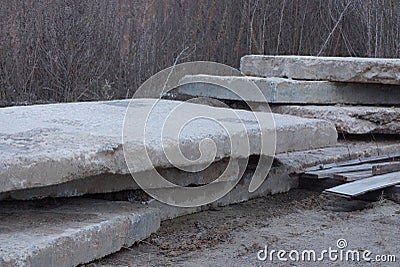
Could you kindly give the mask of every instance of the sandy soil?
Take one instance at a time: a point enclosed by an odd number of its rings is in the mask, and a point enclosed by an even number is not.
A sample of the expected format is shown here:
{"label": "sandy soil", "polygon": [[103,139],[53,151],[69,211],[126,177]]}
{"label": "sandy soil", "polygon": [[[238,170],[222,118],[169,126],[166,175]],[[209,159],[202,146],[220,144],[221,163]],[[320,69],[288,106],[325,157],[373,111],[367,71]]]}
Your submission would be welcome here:
{"label": "sandy soil", "polygon": [[[301,190],[294,190],[289,193],[262,198],[239,204],[186,216],[163,222],[160,231],[140,243],[97,261],[86,265],[86,267],[104,266],[397,266],[400,261],[400,205],[383,199],[373,203],[365,202],[352,202],[329,198],[318,193]],[[300,255],[305,250],[315,250],[318,259],[322,250],[331,248],[339,251],[337,244],[338,239],[346,239],[347,247],[342,249],[344,260],[347,249],[357,251],[361,258],[359,262],[351,261],[329,260],[329,255],[325,253],[323,262],[292,261],[286,253],[287,261],[279,261],[277,254],[273,254],[273,262],[268,258],[264,261],[257,260],[257,252],[268,246],[268,254],[273,250],[284,250],[288,253],[295,249]],[[367,262],[362,259],[363,252],[367,250],[372,251],[368,258],[374,258],[376,254],[396,256],[397,263],[389,263]],[[292,252],[292,258],[296,258],[296,252]],[[333,253],[332,257],[341,253]]]}

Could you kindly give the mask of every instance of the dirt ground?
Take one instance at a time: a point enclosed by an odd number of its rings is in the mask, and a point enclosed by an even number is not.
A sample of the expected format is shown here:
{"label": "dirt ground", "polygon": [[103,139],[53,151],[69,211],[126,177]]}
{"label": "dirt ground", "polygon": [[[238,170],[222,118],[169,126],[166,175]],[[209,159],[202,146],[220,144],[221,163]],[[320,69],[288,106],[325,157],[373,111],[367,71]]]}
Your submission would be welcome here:
{"label": "dirt ground", "polygon": [[[104,266],[397,266],[400,259],[400,205],[384,199],[374,202],[348,201],[325,196],[319,193],[302,190],[294,190],[289,193],[266,197],[238,204],[186,216],[163,222],[160,230],[149,238],[131,247],[92,263],[85,267]],[[332,261],[327,253],[323,254],[324,261],[310,262],[304,253],[305,260],[301,261],[303,250],[315,250],[317,260],[322,257],[321,252],[330,248],[339,252],[332,252]],[[365,256],[372,259],[377,255],[395,255],[397,263],[366,262],[362,257],[368,250],[372,253]],[[277,253],[272,254],[273,260],[268,258],[264,261],[257,259],[257,253],[264,248],[266,244],[268,257],[272,250],[285,250],[286,254],[282,256],[288,261],[279,261]],[[361,261],[346,261],[347,250],[357,251]],[[334,258],[343,252],[343,260]],[[345,238],[339,245],[343,248],[339,250],[337,241]],[[299,254],[300,261],[296,261],[296,250]],[[265,254],[260,253],[260,258]]]}

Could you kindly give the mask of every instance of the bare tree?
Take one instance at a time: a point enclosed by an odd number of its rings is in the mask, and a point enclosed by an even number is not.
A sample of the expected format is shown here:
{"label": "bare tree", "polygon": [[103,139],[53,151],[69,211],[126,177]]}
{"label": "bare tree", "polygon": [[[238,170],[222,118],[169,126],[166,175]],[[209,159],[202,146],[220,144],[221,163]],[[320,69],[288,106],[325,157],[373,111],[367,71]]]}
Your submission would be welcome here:
{"label": "bare tree", "polygon": [[397,0],[289,0],[282,1],[264,0],[123,0],[114,1],[100,0],[69,1],[65,0],[3,0],[0,6],[0,104],[77,101],[122,98],[130,97],[143,81],[158,71],[173,64],[178,57],[180,62],[198,60],[211,60],[238,67],[240,59],[244,54],[280,54],[385,57],[400,57],[400,7]]}

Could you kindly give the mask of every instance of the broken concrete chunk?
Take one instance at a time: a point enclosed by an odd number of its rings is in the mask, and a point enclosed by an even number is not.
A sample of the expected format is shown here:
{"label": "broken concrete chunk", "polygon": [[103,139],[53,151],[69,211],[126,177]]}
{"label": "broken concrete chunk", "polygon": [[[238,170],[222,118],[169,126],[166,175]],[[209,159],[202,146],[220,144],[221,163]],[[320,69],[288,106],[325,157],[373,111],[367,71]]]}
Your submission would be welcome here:
{"label": "broken concrete chunk", "polygon": [[304,56],[275,56],[253,55],[248,55],[241,58],[241,70],[245,75],[265,77],[280,77],[303,80],[321,80],[341,82],[374,83],[400,85],[400,59],[391,59],[340,57],[326,57]]}
{"label": "broken concrete chunk", "polygon": [[[227,100],[268,103],[313,104],[357,104],[368,105],[383,104],[387,105],[396,104],[400,104],[400,99],[399,86],[391,85],[374,84],[346,83],[323,81],[304,81],[273,77],[269,78],[229,76],[191,75],[193,76],[185,76],[181,81],[181,86],[176,89],[177,94],[188,95],[194,97],[204,97],[213,98],[221,100]],[[252,92],[259,89],[260,93]]]}
{"label": "broken concrete chunk", "polygon": [[330,121],[334,123],[338,131],[350,134],[368,134],[372,133],[381,134],[400,134],[400,108],[388,107],[377,107],[355,106],[289,106],[283,105],[271,107],[272,111],[277,113],[286,114],[308,118],[316,118]]}

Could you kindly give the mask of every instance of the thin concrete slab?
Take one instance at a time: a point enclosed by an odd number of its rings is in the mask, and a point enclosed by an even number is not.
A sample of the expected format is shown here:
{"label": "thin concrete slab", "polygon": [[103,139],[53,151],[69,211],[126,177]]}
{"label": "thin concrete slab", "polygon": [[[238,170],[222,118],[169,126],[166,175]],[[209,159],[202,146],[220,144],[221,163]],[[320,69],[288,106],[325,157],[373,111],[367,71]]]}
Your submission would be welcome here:
{"label": "thin concrete slab", "polygon": [[374,83],[400,85],[400,59],[366,58],[344,57],[326,57],[304,56],[275,56],[253,55],[242,56],[240,69],[245,75],[265,77],[276,77],[289,78],[303,80],[321,80],[341,82]]}
{"label": "thin concrete slab", "polygon": [[[346,83],[323,81],[304,81],[273,77],[269,78],[232,76],[191,75],[184,77],[180,82],[181,85],[175,90],[178,95],[186,95],[194,97],[204,97],[213,98],[221,100],[227,100],[253,102],[266,102],[274,104],[348,104],[373,105],[381,104],[384,105],[400,105],[400,100],[399,87],[394,85]],[[266,99],[261,99],[258,94],[253,93],[254,87],[249,85],[249,83],[255,83]],[[224,87],[229,85],[229,90]]]}
{"label": "thin concrete slab", "polygon": [[[55,185],[89,177],[100,177],[105,174],[128,175],[129,171],[126,165],[122,145],[122,140],[124,117],[129,100],[118,101],[73,103],[4,108],[0,110],[0,192]],[[218,117],[219,123],[228,125],[232,132],[228,133],[218,123],[210,124],[208,120],[196,120],[190,127],[186,127],[180,132],[179,139],[182,143],[182,153],[196,157],[199,153],[199,145],[206,139],[212,139],[218,148],[215,161],[231,156],[229,139],[233,137],[238,143],[244,135],[249,137],[250,151],[236,151],[238,158],[260,153],[261,136],[268,139],[276,130],[276,152],[278,153],[330,146],[336,144],[337,134],[333,124],[326,121],[305,119],[290,116],[259,113],[258,119],[264,116],[273,116],[276,125],[270,123],[260,128],[254,114],[247,111],[234,111],[224,108],[215,108],[197,104],[185,103],[185,109],[178,116],[194,116],[198,114],[207,114],[211,117]],[[173,148],[174,143],[161,143],[161,127],[166,118],[182,104],[182,102],[161,100],[148,119],[147,112],[153,108],[154,100],[146,99],[135,99],[130,110],[134,119],[129,127],[128,141],[136,164],[132,172],[142,172],[154,167],[165,168],[173,166],[165,155],[165,151]],[[137,125],[147,121],[146,126],[149,134],[146,138],[145,148],[150,154],[145,153],[143,146],[143,129]],[[150,166],[142,164],[149,157],[154,164]],[[177,127],[173,121],[171,126],[175,131]],[[188,164],[186,160],[181,164]]]}
{"label": "thin concrete slab", "polygon": [[160,223],[160,216],[157,210],[136,205],[128,202],[85,199],[59,199],[57,200],[45,200],[38,202],[3,202],[0,206],[0,266],[4,267],[25,266],[47,266],[70,267],[91,261],[120,250],[123,246],[130,246],[136,242],[144,239],[159,229]]}
{"label": "thin concrete slab", "polygon": [[315,106],[311,105],[307,106],[300,106],[279,105],[271,107],[273,112],[292,115],[307,118],[313,118],[331,121],[334,123],[338,131],[350,134],[368,134],[372,133],[379,134],[400,134],[400,108],[394,107],[378,107],[356,106]]}

